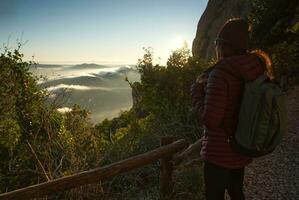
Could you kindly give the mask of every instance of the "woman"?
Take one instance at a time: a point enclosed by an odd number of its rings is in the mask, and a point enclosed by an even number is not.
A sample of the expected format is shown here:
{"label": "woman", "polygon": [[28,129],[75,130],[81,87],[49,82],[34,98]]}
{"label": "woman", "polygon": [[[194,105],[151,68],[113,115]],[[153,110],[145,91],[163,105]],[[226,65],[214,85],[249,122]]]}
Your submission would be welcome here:
{"label": "woman", "polygon": [[227,21],[221,28],[215,41],[216,53],[218,61],[211,69],[199,77],[196,82],[191,91],[193,105],[197,108],[199,119],[205,127],[206,130],[202,142],[201,156],[204,161],[204,175],[206,195],[206,200],[216,200],[224,199],[225,190],[227,190],[232,200],[240,200],[245,199],[243,192],[244,169],[252,160],[251,158],[234,151],[230,146],[228,138],[235,133],[238,120],[238,113],[240,106],[242,94],[242,89],[244,81],[252,81],[265,72],[272,80],[272,69],[269,57],[261,51],[257,51],[249,53],[250,31],[250,25],[244,20],[239,18],[235,18]]}

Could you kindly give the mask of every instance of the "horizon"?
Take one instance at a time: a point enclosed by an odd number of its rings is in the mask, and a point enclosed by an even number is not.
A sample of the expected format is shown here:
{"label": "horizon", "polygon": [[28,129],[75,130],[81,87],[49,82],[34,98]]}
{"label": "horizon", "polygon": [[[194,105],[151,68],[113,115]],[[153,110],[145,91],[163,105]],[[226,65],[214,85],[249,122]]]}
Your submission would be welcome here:
{"label": "horizon", "polygon": [[3,29],[0,34],[0,41],[12,48],[15,48],[17,39],[26,44],[21,48],[21,52],[25,55],[25,60],[33,60],[41,64],[77,64],[84,63],[107,64],[136,64],[138,59],[142,57],[143,53],[142,47],[152,47],[157,62],[164,64],[167,60],[172,51],[183,46],[183,42],[186,41],[190,50],[196,33],[197,24],[207,4],[207,0],[192,0],[187,2],[182,2],[178,0],[168,0],[162,1],[154,0],[150,2],[146,1],[130,0],[125,3],[119,0],[107,1],[100,1],[92,0],[87,2],[81,0],[67,1],[65,0],[61,1],[55,0],[51,1],[25,0],[4,0],[0,2],[0,24]]}
{"label": "horizon", "polygon": [[90,61],[81,61],[83,62],[77,61],[72,61],[58,62],[52,61],[54,62],[42,61],[41,62],[37,62],[34,64],[41,65],[49,65],[66,66],[84,65],[91,65],[89,64],[99,65],[103,65],[107,67],[120,66],[127,66],[136,65],[136,63],[125,63],[111,62],[105,61],[107,62],[95,61],[96,62]]}

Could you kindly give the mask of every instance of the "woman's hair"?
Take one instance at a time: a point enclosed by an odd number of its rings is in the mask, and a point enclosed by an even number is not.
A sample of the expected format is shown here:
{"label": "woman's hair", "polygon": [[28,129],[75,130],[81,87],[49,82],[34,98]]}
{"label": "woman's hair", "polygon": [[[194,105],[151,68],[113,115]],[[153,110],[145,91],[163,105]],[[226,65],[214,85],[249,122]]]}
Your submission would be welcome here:
{"label": "woman's hair", "polygon": [[251,53],[257,55],[265,65],[264,64],[265,68],[265,74],[270,80],[274,79],[274,74],[272,73],[274,73],[271,60],[268,54],[261,50],[255,50],[251,51]]}

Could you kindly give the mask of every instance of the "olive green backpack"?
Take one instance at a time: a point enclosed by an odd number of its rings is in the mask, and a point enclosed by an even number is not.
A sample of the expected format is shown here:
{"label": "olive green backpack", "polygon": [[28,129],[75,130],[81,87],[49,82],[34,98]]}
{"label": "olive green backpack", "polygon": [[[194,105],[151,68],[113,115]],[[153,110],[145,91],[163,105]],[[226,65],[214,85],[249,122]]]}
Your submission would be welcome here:
{"label": "olive green backpack", "polygon": [[249,81],[245,82],[241,104],[240,108],[237,128],[235,134],[229,138],[229,142],[234,150],[244,155],[252,157],[256,157],[265,155],[273,151],[280,142],[283,136],[286,132],[287,124],[287,114],[285,102],[286,94],[282,90],[279,85],[273,81],[268,80],[266,75],[262,75],[253,81]]}

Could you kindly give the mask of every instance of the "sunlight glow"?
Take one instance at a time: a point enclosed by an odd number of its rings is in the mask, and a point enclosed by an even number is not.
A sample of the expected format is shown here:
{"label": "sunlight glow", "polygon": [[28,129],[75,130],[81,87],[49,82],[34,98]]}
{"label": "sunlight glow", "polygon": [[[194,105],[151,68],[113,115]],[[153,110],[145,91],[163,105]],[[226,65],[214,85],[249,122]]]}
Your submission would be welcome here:
{"label": "sunlight glow", "polygon": [[184,44],[185,39],[181,36],[179,35],[175,37],[171,40],[171,46],[170,46],[172,50],[179,49],[177,48],[181,48],[185,45]]}

